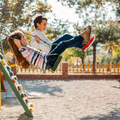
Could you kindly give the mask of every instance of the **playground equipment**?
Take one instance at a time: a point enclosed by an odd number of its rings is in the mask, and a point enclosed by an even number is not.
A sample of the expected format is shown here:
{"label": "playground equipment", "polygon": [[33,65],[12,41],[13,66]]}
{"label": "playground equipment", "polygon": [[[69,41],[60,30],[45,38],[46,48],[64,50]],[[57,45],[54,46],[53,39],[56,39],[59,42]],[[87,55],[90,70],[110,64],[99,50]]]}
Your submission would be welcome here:
{"label": "playground equipment", "polygon": [[8,91],[9,90],[5,88],[3,77],[1,70],[0,69],[0,73],[1,85],[1,92],[6,92],[7,94]]}
{"label": "playground equipment", "polygon": [[[17,80],[17,76],[15,76],[13,72],[11,70],[10,65],[9,67],[5,61],[4,62],[3,56],[4,55],[0,54],[0,67],[1,71],[5,77],[11,87],[19,101],[23,107],[27,115],[27,116],[32,117],[33,117],[33,111],[34,113],[33,108],[33,104],[30,103],[27,96],[23,91],[23,89],[22,85],[19,84]],[[0,96],[0,101],[1,101],[1,95]],[[0,106],[1,106],[1,102],[0,102]],[[1,90],[0,93],[1,94]]]}
{"label": "playground equipment", "polygon": [[5,88],[3,77],[1,70],[0,71],[0,110],[1,108],[1,92],[6,92],[6,98],[7,96],[8,89]]}
{"label": "playground equipment", "polygon": [[1,70],[0,71],[0,110],[1,108],[1,92],[6,92],[6,98],[7,96],[8,89],[5,88],[3,77]]}
{"label": "playground equipment", "polygon": [[52,68],[52,72],[54,72],[57,68],[57,67],[59,64],[62,58],[62,55],[59,55],[57,58],[57,59],[54,64]]}

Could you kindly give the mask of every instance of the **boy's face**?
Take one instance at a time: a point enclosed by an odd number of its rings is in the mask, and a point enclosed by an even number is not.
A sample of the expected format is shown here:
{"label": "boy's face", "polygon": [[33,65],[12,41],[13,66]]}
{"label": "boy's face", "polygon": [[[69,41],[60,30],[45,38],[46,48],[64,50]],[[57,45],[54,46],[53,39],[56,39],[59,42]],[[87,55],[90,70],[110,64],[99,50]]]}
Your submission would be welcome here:
{"label": "boy's face", "polygon": [[44,31],[45,31],[45,30],[47,26],[47,21],[45,20],[41,20],[43,21],[39,24],[38,22],[37,25],[37,30]]}

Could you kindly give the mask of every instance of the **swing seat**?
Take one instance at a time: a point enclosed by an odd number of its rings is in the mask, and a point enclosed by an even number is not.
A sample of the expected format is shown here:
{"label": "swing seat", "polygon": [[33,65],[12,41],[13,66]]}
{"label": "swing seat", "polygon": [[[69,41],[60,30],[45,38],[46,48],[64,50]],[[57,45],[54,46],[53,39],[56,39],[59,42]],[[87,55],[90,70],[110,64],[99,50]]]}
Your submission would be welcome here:
{"label": "swing seat", "polygon": [[57,67],[59,64],[62,58],[62,55],[59,55],[57,58],[57,59],[54,64],[51,70],[54,72],[57,68]]}

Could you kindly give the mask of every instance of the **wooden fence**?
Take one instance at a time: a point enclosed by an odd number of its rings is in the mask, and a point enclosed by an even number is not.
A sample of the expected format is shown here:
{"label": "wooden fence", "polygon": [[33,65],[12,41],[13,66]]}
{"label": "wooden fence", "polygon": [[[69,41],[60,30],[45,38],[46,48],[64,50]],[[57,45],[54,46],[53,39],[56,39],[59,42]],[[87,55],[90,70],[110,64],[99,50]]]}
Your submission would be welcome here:
{"label": "wooden fence", "polygon": [[16,67],[12,67],[12,71],[13,71],[16,76],[17,74],[18,79],[24,79],[22,80],[29,79],[27,80],[31,79],[29,80],[36,79],[120,79],[120,68],[119,63],[115,64],[117,63],[110,64],[112,63],[108,64],[95,64],[95,72],[94,74],[93,68],[93,64],[83,64],[85,65],[79,64],[72,64],[68,63],[64,62],[66,63],[60,63],[58,67],[54,73],[50,72],[52,71],[46,70],[44,71],[34,66],[30,66],[30,68],[28,69],[21,69],[17,67],[16,69]]}
{"label": "wooden fence", "polygon": [[[84,66],[82,63],[78,64],[78,63],[76,64],[72,63],[74,64],[68,63],[68,74],[75,73],[120,73],[120,64],[118,63],[113,63],[113,64],[111,63],[107,64],[109,63],[104,64],[106,63],[99,64],[101,63],[96,64],[98,63],[95,64],[95,71],[93,71],[93,64],[89,64],[88,62],[88,64],[84,63]],[[26,73],[28,74],[35,73],[44,74],[42,73],[47,74],[51,73],[51,71],[49,70],[44,70],[44,71],[40,69],[39,68],[34,66],[35,65],[31,65],[28,69],[19,69],[21,68],[17,67],[17,73],[22,74],[26,74]],[[62,73],[62,64],[61,62],[54,73],[56,74],[57,73]]]}
{"label": "wooden fence", "polygon": [[99,64],[101,63],[96,64],[98,63],[95,63],[95,69],[93,72],[93,63],[91,64],[87,63],[89,64],[84,63],[84,66],[81,62],[79,66],[78,62],[76,65],[74,63],[72,64],[69,63],[69,71],[67,72],[72,73],[119,73],[120,71],[120,67],[119,63],[115,64],[117,63],[113,63],[113,64],[111,63],[107,64],[109,63],[104,64],[106,63]]}

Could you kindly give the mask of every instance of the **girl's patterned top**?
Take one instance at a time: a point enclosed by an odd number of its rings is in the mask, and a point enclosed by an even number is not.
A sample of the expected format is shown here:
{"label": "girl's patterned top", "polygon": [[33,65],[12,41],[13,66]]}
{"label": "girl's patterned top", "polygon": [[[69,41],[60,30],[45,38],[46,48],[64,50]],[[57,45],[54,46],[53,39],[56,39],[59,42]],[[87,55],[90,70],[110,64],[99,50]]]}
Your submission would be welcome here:
{"label": "girl's patterned top", "polygon": [[26,58],[27,61],[36,66],[44,70],[45,70],[47,61],[46,54],[46,53],[41,52],[34,48],[33,48],[28,45],[26,46],[22,46],[24,47],[19,48],[19,50],[23,56],[25,58]]}

